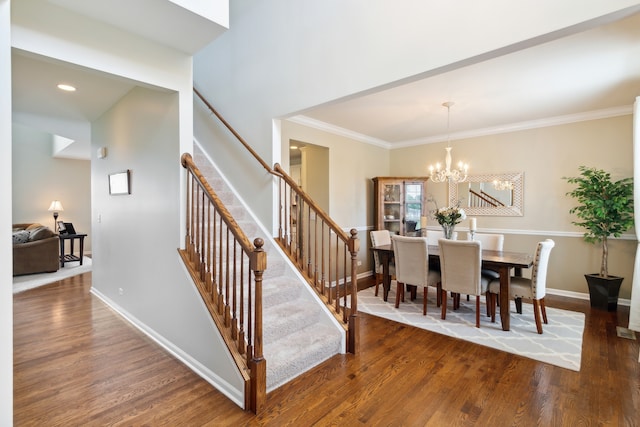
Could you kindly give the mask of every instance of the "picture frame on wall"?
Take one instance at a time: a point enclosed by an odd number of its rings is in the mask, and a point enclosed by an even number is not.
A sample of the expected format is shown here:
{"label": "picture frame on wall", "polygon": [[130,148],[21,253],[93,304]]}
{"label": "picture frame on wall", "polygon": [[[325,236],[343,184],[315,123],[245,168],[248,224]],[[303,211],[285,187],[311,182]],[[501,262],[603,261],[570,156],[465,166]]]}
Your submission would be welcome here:
{"label": "picture frame on wall", "polygon": [[109,195],[124,195],[131,194],[131,188],[130,177],[131,171],[126,169],[126,171],[109,174]]}

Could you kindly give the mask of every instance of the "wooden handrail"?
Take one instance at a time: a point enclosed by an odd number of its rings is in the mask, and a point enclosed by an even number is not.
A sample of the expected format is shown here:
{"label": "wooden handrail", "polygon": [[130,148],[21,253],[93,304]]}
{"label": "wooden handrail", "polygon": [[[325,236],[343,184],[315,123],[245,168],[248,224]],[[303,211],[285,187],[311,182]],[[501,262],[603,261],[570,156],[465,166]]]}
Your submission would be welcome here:
{"label": "wooden handrail", "polygon": [[[356,229],[351,229],[349,234],[345,233],[321,207],[276,163],[273,168],[281,175],[280,186],[279,234],[276,240],[281,247],[334,314],[337,319],[342,322],[347,332],[347,351],[357,354],[359,346],[359,327],[357,293],[357,255],[359,251],[359,241]],[[331,239],[332,235],[336,236],[335,244]]]}
{"label": "wooden handrail", "polygon": [[490,206],[494,207],[497,206],[494,202],[484,196],[484,195],[477,192],[471,189],[469,189],[469,193],[471,196],[469,201],[471,207],[486,206]]}
{"label": "wooden handrail", "polygon": [[193,89],[195,93],[207,107],[225,126],[236,138],[252,155],[261,165],[266,171],[273,175],[279,176],[252,148],[239,134],[218,112],[204,97],[195,87]]}
{"label": "wooden handrail", "polygon": [[[347,335],[347,350],[356,354],[358,347],[357,284],[357,256],[359,249],[359,241],[356,229],[351,229],[348,235],[296,183],[277,163],[273,169],[267,164],[205,98],[195,87],[193,91],[206,106],[226,127],[267,172],[278,179],[278,185],[280,189],[279,204],[279,226],[277,242],[338,319],[344,325]],[[291,214],[298,200],[306,212],[306,218],[293,218]],[[301,220],[293,233],[294,223]],[[331,239],[332,235],[337,237],[335,242]],[[308,227],[302,228],[303,222]],[[314,229],[310,229],[313,221]]]}
{"label": "wooden handrail", "polygon": [[[266,363],[263,352],[262,279],[267,266],[266,253],[263,248],[264,240],[257,237],[252,244],[196,166],[190,154],[186,153],[181,156],[181,164],[187,171],[186,204],[187,208],[185,242],[185,249],[179,252],[215,323],[245,383],[245,406],[258,414],[266,400]],[[245,262],[249,259],[249,271],[245,273]]]}
{"label": "wooden handrail", "polygon": [[322,218],[332,229],[344,242],[348,242],[350,238],[330,217],[303,189],[298,186],[294,179],[289,176],[281,167],[277,162],[274,166],[275,171],[281,174],[282,178],[291,188],[300,197]]}
{"label": "wooden handrail", "polygon": [[496,198],[482,190],[481,189],[481,194],[488,199],[494,202],[494,206],[505,206],[505,204]]}

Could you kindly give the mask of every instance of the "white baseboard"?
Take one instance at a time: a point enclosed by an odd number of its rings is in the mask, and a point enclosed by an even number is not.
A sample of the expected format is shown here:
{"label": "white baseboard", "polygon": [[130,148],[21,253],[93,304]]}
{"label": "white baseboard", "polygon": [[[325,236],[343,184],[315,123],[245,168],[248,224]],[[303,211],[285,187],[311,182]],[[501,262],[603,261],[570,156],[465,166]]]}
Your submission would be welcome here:
{"label": "white baseboard", "polygon": [[[589,293],[584,293],[557,289],[547,288],[546,292],[551,295],[555,295],[584,300],[590,300]],[[631,301],[628,299],[618,298],[618,305],[625,306],[630,306]]]}
{"label": "white baseboard", "polygon": [[235,389],[226,381],[186,353],[152,329],[133,316],[112,300],[92,287],[90,292],[94,295],[128,322],[150,338],[172,355],[183,363],[194,372],[235,403],[241,408],[244,408],[244,397],[241,392]]}

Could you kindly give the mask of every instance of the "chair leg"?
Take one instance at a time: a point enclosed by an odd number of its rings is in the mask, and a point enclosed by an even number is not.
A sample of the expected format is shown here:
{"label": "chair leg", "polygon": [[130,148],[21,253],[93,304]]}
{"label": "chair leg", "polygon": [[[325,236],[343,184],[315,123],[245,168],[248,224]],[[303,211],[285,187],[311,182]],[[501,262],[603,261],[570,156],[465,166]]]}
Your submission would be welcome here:
{"label": "chair leg", "polygon": [[447,296],[447,292],[446,290],[442,290],[441,293],[441,318],[444,319],[446,318],[446,314]]}
{"label": "chair leg", "polygon": [[436,286],[437,288],[437,295],[436,299],[437,307],[440,307],[442,302],[442,287],[441,282],[438,282]]}
{"label": "chair leg", "polygon": [[545,299],[543,298],[539,299],[542,316],[542,319],[544,323],[544,324],[548,324],[547,316],[546,314],[546,310]]}
{"label": "chair leg", "polygon": [[379,286],[382,280],[382,275],[377,273],[376,272],[376,277],[375,292],[375,296],[378,296],[379,290]]}
{"label": "chair leg", "polygon": [[491,322],[494,323],[495,323],[496,308],[497,302],[497,294],[491,293],[490,292],[491,308]]}
{"label": "chair leg", "polygon": [[479,328],[480,328],[480,296],[476,295],[476,327]]}
{"label": "chair leg", "polygon": [[534,299],[533,301],[533,305],[535,321],[538,334],[542,334],[543,333],[540,315],[540,306],[539,301]]}
{"label": "chair leg", "polygon": [[424,288],[423,307],[423,315],[426,315],[427,309],[427,304],[428,288],[426,285]]}
{"label": "chair leg", "polygon": [[522,314],[522,298],[518,297],[517,297],[513,300],[515,300],[516,308],[516,310],[518,314]]}
{"label": "chair leg", "polygon": [[490,297],[490,292],[487,290],[485,294],[486,312],[486,316],[489,317],[491,316]]}
{"label": "chair leg", "polygon": [[[404,293],[404,284],[400,282],[397,282],[396,299],[395,304],[395,308],[398,308],[399,306],[400,301],[401,297]],[[404,301],[404,298],[401,299]]]}

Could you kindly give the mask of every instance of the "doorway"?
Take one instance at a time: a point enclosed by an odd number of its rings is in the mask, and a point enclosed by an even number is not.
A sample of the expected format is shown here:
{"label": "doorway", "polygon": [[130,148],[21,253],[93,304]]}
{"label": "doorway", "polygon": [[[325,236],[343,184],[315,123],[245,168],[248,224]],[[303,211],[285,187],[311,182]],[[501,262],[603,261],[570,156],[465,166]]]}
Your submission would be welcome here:
{"label": "doorway", "polygon": [[303,189],[325,212],[329,213],[330,204],[329,200],[329,148],[295,140],[289,140],[289,149],[290,175]]}

